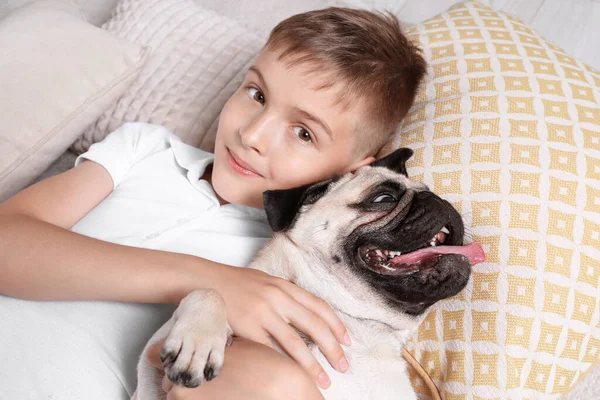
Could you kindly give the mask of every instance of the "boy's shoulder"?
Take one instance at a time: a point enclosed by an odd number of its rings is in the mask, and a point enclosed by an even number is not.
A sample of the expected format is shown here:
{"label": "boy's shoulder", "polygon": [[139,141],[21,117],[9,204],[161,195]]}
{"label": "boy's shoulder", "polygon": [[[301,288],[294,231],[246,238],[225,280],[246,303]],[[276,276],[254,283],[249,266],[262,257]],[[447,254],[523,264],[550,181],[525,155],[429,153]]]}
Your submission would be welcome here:
{"label": "boy's shoulder", "polygon": [[161,125],[138,122],[126,123],[119,129],[112,133],[126,140],[130,141],[138,147],[148,146],[171,147],[174,154],[179,163],[189,164],[190,162],[208,158],[212,159],[215,156],[211,153],[185,143],[174,133],[169,129]]}
{"label": "boy's shoulder", "polygon": [[178,141],[179,139],[171,130],[164,126],[155,124],[140,122],[127,122],[112,132],[108,134],[104,140],[110,136],[148,141],[151,140],[161,140],[173,138]]}
{"label": "boy's shoulder", "polygon": [[93,144],[86,153],[79,156],[75,162],[75,167],[86,159],[93,161],[102,165],[108,170],[116,186],[135,165],[144,163],[146,169],[166,158],[162,156],[154,157],[167,152],[173,153],[167,159],[174,159],[179,166],[188,170],[197,165],[211,163],[214,158],[213,154],[186,144],[170,130],[164,126],[137,122],[124,124],[108,135],[100,142]]}

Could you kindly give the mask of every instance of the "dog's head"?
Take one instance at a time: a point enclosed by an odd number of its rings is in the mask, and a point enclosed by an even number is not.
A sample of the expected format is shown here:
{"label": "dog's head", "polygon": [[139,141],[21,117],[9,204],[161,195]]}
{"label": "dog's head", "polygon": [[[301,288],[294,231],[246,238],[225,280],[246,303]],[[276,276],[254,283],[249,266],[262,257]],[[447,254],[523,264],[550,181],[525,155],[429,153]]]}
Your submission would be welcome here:
{"label": "dog's head", "polygon": [[[266,191],[264,195],[265,210],[273,232],[284,232],[307,256],[302,265],[316,264],[350,293],[374,300],[378,305],[411,315],[419,315],[437,301],[453,296],[462,290],[468,282],[472,265],[483,260],[483,252],[478,244],[463,245],[464,227],[462,218],[452,205],[432,192],[425,185],[408,180],[405,164],[412,154],[412,150],[404,148],[396,151],[370,165],[326,181],[287,190]],[[319,293],[326,301],[332,298],[325,293]]]}

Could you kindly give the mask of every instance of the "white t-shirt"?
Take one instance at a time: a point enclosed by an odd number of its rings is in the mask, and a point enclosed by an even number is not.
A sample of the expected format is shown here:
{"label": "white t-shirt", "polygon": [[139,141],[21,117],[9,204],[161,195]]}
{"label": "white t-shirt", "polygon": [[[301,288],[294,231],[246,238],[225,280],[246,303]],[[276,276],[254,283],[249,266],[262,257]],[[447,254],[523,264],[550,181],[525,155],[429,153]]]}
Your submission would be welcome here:
{"label": "white t-shirt", "polygon": [[[76,233],[119,244],[189,254],[231,265],[246,266],[258,250],[272,235],[264,210],[232,204],[220,205],[211,185],[201,178],[208,164],[212,163],[214,155],[183,143],[165,127],[130,122],[112,133],[76,160],[76,165],[88,159],[103,165],[113,179],[114,188],[107,198],[77,223],[72,229]],[[26,301],[0,296],[0,399],[54,399],[58,400],[81,399],[128,399],[135,389],[137,360],[147,340],[172,313],[174,306],[102,302],[40,302]]]}

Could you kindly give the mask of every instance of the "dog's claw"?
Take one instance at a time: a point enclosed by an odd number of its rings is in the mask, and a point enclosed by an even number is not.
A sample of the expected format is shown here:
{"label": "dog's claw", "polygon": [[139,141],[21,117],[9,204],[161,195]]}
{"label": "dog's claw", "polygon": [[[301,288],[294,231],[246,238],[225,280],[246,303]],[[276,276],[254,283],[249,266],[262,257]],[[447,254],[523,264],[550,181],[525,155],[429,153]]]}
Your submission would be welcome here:
{"label": "dog's claw", "polygon": [[181,351],[182,347],[181,345],[176,355],[174,351],[168,351],[163,347],[160,352],[160,358],[163,365],[165,369],[169,367],[175,362]]}
{"label": "dog's claw", "polygon": [[211,365],[207,365],[204,370],[204,376],[206,380],[207,381],[211,381],[215,376],[215,370],[213,366]]}
{"label": "dog's claw", "polygon": [[183,386],[189,388],[194,388],[199,386],[203,381],[197,377],[194,377],[191,372],[187,371],[180,372],[176,373],[173,371],[169,371],[167,375],[171,381],[175,384],[179,386]]}
{"label": "dog's claw", "polygon": [[182,385],[186,387],[197,387],[200,383],[196,384],[195,380],[192,376],[187,370],[179,375]]}

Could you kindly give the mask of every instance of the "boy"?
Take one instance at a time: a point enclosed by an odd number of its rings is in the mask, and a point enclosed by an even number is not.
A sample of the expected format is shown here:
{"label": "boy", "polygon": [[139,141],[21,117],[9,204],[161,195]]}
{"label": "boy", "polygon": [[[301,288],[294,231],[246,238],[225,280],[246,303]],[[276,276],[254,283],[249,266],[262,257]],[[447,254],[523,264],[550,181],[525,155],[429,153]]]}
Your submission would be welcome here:
{"label": "boy", "polygon": [[[221,113],[214,156],[182,143],[165,128],[144,124],[126,124],[77,159],[76,168],[27,188],[0,206],[0,293],[11,297],[0,297],[0,318],[16,329],[0,333],[4,367],[0,367],[0,386],[8,398],[113,398],[130,396],[135,388],[135,365],[145,341],[168,317],[174,308],[130,303],[176,304],[194,288],[215,287],[226,301],[231,325],[238,339],[226,352],[227,361],[218,379],[197,389],[174,388],[165,380],[163,386],[171,398],[321,398],[312,381],[326,389],[330,380],[290,325],[311,336],[335,368],[343,372],[349,367],[339,343],[351,344],[342,323],[325,303],[292,284],[256,271],[230,267],[245,266],[270,235],[262,210],[262,194],[265,190],[289,188],[313,182],[369,164],[408,111],[425,70],[424,60],[402,33],[395,17],[356,10],[332,8],[293,16],[278,25],[239,89],[228,101]],[[19,370],[18,362],[35,363],[41,360],[54,368],[37,372]],[[276,340],[297,364],[269,349],[269,336]],[[46,332],[42,335],[18,329],[20,318]],[[24,302],[13,298],[36,300],[97,300],[89,302],[52,303]]]}

